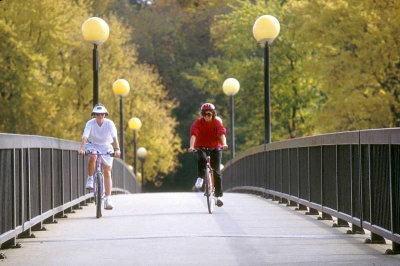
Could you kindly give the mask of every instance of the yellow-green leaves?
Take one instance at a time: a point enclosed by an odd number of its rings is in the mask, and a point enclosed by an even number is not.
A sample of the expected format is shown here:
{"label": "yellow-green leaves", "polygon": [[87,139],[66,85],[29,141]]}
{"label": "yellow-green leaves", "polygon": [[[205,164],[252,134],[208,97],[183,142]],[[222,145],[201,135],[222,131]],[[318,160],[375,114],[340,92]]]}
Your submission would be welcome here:
{"label": "yellow-green leaves", "polygon": [[[39,1],[30,0],[26,1],[10,1],[0,3],[0,81],[0,132],[42,135],[80,141],[85,123],[91,118],[93,87],[92,45],[83,39],[81,27],[85,20],[94,16],[91,12],[92,1],[61,1],[45,0]],[[100,100],[107,108],[119,131],[119,98],[112,92],[112,83],[121,77],[129,82],[131,90],[124,100],[125,105],[124,120],[126,163],[133,164],[133,134],[128,127],[128,120],[135,115],[141,119],[143,126],[138,134],[138,143],[150,152],[145,166],[147,179],[155,179],[158,174],[166,174],[177,165],[177,155],[180,151],[180,141],[175,132],[176,121],[171,117],[175,103],[169,99],[166,91],[152,66],[138,64],[136,48],[131,39],[132,29],[114,15],[103,16],[110,28],[110,35],[106,42],[98,48],[100,67],[99,74]],[[104,2],[100,9],[105,11],[110,5],[110,1]]]}

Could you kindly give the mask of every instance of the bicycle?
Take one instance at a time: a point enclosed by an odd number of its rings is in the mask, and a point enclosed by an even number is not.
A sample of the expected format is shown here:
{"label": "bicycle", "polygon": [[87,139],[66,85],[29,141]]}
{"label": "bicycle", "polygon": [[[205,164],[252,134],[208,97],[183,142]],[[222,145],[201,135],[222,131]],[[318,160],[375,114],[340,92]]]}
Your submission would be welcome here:
{"label": "bicycle", "polygon": [[214,174],[213,170],[211,166],[211,159],[209,153],[214,150],[221,150],[218,148],[211,148],[213,149],[205,148],[199,148],[192,151],[196,153],[199,151],[203,152],[206,156],[206,168],[204,180],[205,191],[204,195],[206,196],[207,200],[207,205],[209,214],[212,214],[214,207],[217,203],[216,202],[215,192],[214,181]]}
{"label": "bicycle", "polygon": [[101,157],[105,155],[108,155],[112,157],[114,156],[114,153],[101,153],[98,151],[93,152],[89,151],[86,151],[85,154],[87,156],[97,156],[96,161],[95,174],[94,172],[93,179],[93,188],[94,200],[96,207],[96,218],[100,218],[102,216],[102,212],[101,209],[104,196],[104,177],[102,167],[102,162]]}

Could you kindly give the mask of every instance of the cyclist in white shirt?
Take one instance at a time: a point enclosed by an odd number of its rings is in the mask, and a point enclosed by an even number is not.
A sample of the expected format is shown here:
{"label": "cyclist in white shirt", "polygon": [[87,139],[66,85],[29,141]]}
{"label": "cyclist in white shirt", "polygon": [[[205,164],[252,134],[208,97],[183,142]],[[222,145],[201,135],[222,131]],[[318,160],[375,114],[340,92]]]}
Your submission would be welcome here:
{"label": "cyclist in white shirt", "polygon": [[[105,153],[114,151],[114,157],[120,157],[120,151],[116,127],[113,121],[106,118],[109,114],[106,108],[103,105],[99,104],[93,108],[91,115],[93,118],[87,122],[82,137],[82,139],[79,151],[78,150],[79,155],[84,155],[86,150],[93,151],[98,151],[101,153]],[[111,174],[113,159],[113,157],[107,156],[102,156],[102,165],[104,173],[105,195],[104,203],[105,209],[109,210],[113,209],[114,206],[111,200],[112,181]],[[88,176],[86,185],[86,189],[93,189],[93,175],[95,171],[96,156],[90,156],[88,168]]]}

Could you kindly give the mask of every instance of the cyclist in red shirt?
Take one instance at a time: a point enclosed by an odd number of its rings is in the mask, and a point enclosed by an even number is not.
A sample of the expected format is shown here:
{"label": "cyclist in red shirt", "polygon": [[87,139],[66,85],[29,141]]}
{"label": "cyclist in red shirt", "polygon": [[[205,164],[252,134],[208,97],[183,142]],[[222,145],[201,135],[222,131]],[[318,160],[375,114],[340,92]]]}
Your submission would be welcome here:
{"label": "cyclist in red shirt", "polygon": [[[215,119],[217,114],[214,105],[210,103],[204,103],[201,107],[201,112],[200,110],[201,117],[195,120],[190,129],[190,136],[191,134],[189,152],[193,152],[194,149],[201,148],[208,148],[210,149],[221,148],[211,151],[210,155],[211,161],[211,167],[213,168],[214,174],[215,195],[217,198],[217,206],[221,207],[223,204],[221,197],[223,196],[222,183],[222,178],[220,168],[222,156],[222,150],[219,149],[227,150],[228,146],[226,143],[226,130],[219,119]],[[204,153],[197,153],[198,159],[198,178],[195,185],[198,189],[202,187],[206,165],[206,159]]]}

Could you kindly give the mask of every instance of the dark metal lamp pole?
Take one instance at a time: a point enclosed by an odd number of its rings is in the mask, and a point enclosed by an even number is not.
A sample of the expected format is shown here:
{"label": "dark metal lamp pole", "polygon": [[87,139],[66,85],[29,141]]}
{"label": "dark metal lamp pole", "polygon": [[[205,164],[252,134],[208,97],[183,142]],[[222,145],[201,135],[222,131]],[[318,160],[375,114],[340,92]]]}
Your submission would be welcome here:
{"label": "dark metal lamp pole", "polygon": [[98,46],[103,44],[107,40],[109,36],[109,28],[107,23],[102,19],[97,17],[93,17],[86,20],[82,25],[82,33],[85,40],[94,45],[93,52],[93,107],[99,103],[99,60]]}
{"label": "dark metal lamp pole", "polygon": [[93,53],[93,107],[97,105],[99,102],[99,53],[97,47],[99,46],[96,44],[94,44]]}
{"label": "dark metal lamp pole", "polygon": [[223,86],[223,91],[226,95],[230,96],[230,148],[230,157],[231,161],[234,158],[235,154],[235,144],[234,123],[234,95],[236,95],[240,88],[240,83],[234,78],[229,78],[224,81],[222,88]]}
{"label": "dark metal lamp pole", "polygon": [[139,118],[135,117],[134,117],[130,119],[128,124],[130,129],[134,130],[133,131],[134,137],[133,145],[134,143],[134,158],[133,156],[134,161],[133,164],[135,176],[136,176],[138,172],[137,167],[137,156],[138,158],[137,149],[137,131],[141,128],[142,124],[141,120]]}
{"label": "dark metal lamp pole", "polygon": [[123,96],[121,96],[120,99],[120,145],[121,159],[124,160],[125,158],[124,140],[124,126],[123,128],[124,122],[124,111]]}
{"label": "dark metal lamp pole", "polygon": [[278,35],[280,31],[280,24],[278,20],[274,17],[270,15],[263,15],[256,20],[253,26],[253,35],[256,40],[263,46],[265,46],[264,55],[264,119],[264,129],[265,127],[264,143],[267,144],[271,143],[271,119],[270,86],[269,49],[269,43],[273,42]]}
{"label": "dark metal lamp pole", "polygon": [[231,119],[230,123],[231,127],[231,131],[230,136],[231,134],[230,143],[230,159],[232,160],[235,156],[235,142],[234,125],[234,97],[232,94],[230,97],[230,111]]}
{"label": "dark metal lamp pole", "polygon": [[145,180],[144,169],[144,165],[146,158],[147,155],[147,151],[144,147],[140,147],[137,151],[137,155],[139,159],[141,162],[142,180],[142,192],[146,191],[145,190],[144,185],[145,187]]}
{"label": "dark metal lamp pole", "polygon": [[267,144],[271,143],[271,120],[270,93],[270,76],[269,59],[270,61],[269,54],[269,44],[267,41],[265,45],[264,56],[264,106],[265,126],[264,124],[265,132],[264,143]]}
{"label": "dark metal lamp pole", "polygon": [[134,130],[134,172],[136,177],[137,175],[137,154],[136,156],[137,143],[136,130]]}
{"label": "dark metal lamp pole", "polygon": [[124,97],[128,94],[130,90],[130,86],[128,82],[124,79],[117,79],[113,84],[113,88],[112,86],[113,91],[116,95],[120,97],[120,135],[119,139],[120,145],[121,159],[124,160],[125,158],[124,136],[124,108],[123,97]]}

